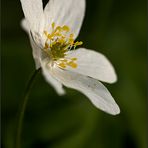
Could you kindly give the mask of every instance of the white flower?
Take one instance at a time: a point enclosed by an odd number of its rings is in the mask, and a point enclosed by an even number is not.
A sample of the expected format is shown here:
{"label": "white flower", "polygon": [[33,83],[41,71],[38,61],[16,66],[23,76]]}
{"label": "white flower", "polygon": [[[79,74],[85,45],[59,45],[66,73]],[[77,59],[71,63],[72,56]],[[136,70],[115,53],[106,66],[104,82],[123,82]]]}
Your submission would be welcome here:
{"label": "white flower", "polygon": [[21,0],[22,7],[24,12],[25,18],[22,22],[22,26],[29,34],[30,39],[33,50],[33,56],[36,64],[36,68],[41,67],[46,80],[54,87],[57,93],[61,95],[65,93],[63,86],[64,85],[67,87],[75,89],[79,91],[88,97],[93,104],[98,108],[106,112],[114,115],[119,114],[120,110],[118,106],[109,92],[102,83],[97,80],[105,82],[111,83],[115,82],[117,78],[113,67],[110,63],[105,56],[97,52],[83,48],[75,49],[75,47],[81,45],[83,42],[74,42],[80,30],[84,16],[85,10],[85,0],[50,0],[43,11],[43,7],[42,0]]}

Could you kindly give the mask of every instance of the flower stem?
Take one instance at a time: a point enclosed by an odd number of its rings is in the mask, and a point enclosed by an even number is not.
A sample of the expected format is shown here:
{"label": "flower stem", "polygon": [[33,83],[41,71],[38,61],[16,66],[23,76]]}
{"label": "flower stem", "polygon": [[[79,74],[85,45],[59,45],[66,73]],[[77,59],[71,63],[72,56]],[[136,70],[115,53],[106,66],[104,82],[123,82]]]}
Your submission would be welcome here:
{"label": "flower stem", "polygon": [[18,121],[17,133],[16,138],[16,148],[21,148],[21,135],[22,131],[23,121],[24,116],[26,107],[28,100],[31,89],[33,85],[33,83],[38,73],[40,72],[41,68],[40,68],[36,70],[35,70],[31,76],[27,84],[23,97],[24,98],[23,101],[22,105],[20,109],[20,113]]}

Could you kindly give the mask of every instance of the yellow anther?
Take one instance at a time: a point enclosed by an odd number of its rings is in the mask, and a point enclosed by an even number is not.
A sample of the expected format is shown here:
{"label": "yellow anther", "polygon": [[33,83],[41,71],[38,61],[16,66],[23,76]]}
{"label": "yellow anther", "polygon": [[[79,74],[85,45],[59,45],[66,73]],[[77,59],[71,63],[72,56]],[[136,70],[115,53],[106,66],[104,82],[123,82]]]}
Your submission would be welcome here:
{"label": "yellow anther", "polygon": [[58,64],[61,68],[66,68],[66,66],[64,62],[62,62]]}
{"label": "yellow anther", "polygon": [[74,44],[74,40],[73,39],[69,39],[69,44],[72,44],[70,45]]}
{"label": "yellow anther", "polygon": [[70,36],[68,37],[73,38],[74,36],[74,34],[70,34]]}
{"label": "yellow anther", "polygon": [[52,28],[54,29],[55,25],[54,21],[52,24]]}
{"label": "yellow anther", "polygon": [[49,40],[52,39],[53,35],[52,34],[50,35],[49,33],[47,37]]}
{"label": "yellow anther", "polygon": [[60,43],[64,43],[65,42],[64,38],[60,38],[62,39],[58,39],[59,44]]}
{"label": "yellow anther", "polygon": [[62,36],[62,34],[58,32],[59,33],[55,33],[54,36]]}
{"label": "yellow anther", "polygon": [[82,41],[78,42],[78,40],[75,44],[75,46],[78,46],[83,44],[83,42]]}
{"label": "yellow anther", "polygon": [[76,58],[71,58],[72,61],[76,61],[78,59]]}
{"label": "yellow anther", "polygon": [[48,32],[46,31],[44,31],[44,33],[47,37],[48,36]]}
{"label": "yellow anther", "polygon": [[65,25],[65,26],[62,27],[63,30],[67,32],[71,31],[70,30],[70,28],[69,27]]}
{"label": "yellow anther", "polygon": [[73,68],[77,68],[77,64],[72,61],[71,61],[67,63],[67,65]]}
{"label": "yellow anther", "polygon": [[70,34],[69,39],[69,43],[72,44],[74,43],[74,38],[73,40],[74,34]]}
{"label": "yellow anther", "polygon": [[82,45],[84,43],[81,41],[80,40],[79,45]]}
{"label": "yellow anther", "polygon": [[57,26],[54,32],[59,31],[61,31],[63,29],[59,26]]}

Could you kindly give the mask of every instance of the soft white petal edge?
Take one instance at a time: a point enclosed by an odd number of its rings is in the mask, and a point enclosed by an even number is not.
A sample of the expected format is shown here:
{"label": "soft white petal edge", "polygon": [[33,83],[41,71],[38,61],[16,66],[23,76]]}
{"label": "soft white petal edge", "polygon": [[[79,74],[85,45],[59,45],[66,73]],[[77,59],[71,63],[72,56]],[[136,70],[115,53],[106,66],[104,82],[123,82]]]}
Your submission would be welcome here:
{"label": "soft white petal edge", "polygon": [[72,33],[74,33],[74,35],[75,39],[78,35],[84,18],[85,12],[85,0],[49,0],[49,1],[46,6],[44,11],[46,23],[45,27],[50,30],[49,25],[50,24],[54,22],[55,22],[56,25],[60,25],[61,26],[66,25],[70,27]]}
{"label": "soft white petal edge", "polygon": [[98,81],[92,78],[82,75],[72,72],[65,70],[63,70],[59,68],[55,65],[54,64],[51,74],[64,85],[70,88],[71,88],[75,89],[79,91],[88,97],[93,104],[98,108],[104,111],[105,112],[110,113],[108,114],[116,115],[120,113],[120,110],[118,106],[114,100],[110,93],[104,85]]}
{"label": "soft white petal edge", "polygon": [[91,50],[83,48],[78,48],[80,49],[74,50],[69,52],[67,56],[69,58],[76,57],[77,59],[77,63],[78,67],[76,68],[67,67],[68,70],[84,75],[89,76],[93,78],[97,79],[104,82],[113,83],[117,81],[117,76],[114,69],[112,65],[106,57],[102,54],[98,52]]}
{"label": "soft white petal edge", "polygon": [[40,66],[40,59],[39,61],[40,54],[40,50],[36,43],[33,41],[33,37],[31,36],[29,23],[28,22],[26,19],[24,19],[21,21],[21,25],[24,30],[25,31],[26,31],[29,36],[30,42],[32,49],[33,59],[34,57],[36,69],[40,68],[41,64]]}
{"label": "soft white petal edge", "polygon": [[29,33],[30,29],[30,28],[29,24],[25,18],[21,20],[21,26],[25,32]]}
{"label": "soft white petal edge", "polygon": [[35,42],[34,42],[32,37],[30,33],[29,32],[29,37],[32,49],[32,52],[35,63],[36,69],[40,68],[41,66],[39,58],[41,54],[41,50],[40,49]]}
{"label": "soft white petal edge", "polygon": [[40,23],[42,23],[41,21],[43,18],[43,7],[42,0],[20,0],[22,5],[22,7],[25,17],[29,23],[30,27],[31,25],[32,30],[39,31],[40,27]]}
{"label": "soft white petal edge", "polygon": [[64,95],[65,94],[65,90],[63,88],[62,84],[51,75],[52,67],[50,66],[48,66],[47,62],[48,64],[48,60],[44,60],[44,63],[41,59],[41,66],[43,75],[48,83],[54,88],[59,95]]}

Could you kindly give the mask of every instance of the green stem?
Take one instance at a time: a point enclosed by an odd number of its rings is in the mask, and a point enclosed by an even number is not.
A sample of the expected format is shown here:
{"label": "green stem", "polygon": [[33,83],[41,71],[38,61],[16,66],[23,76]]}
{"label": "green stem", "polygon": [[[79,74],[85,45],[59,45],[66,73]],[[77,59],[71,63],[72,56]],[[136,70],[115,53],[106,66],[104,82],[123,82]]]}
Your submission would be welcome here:
{"label": "green stem", "polygon": [[16,140],[16,148],[21,148],[21,135],[22,131],[23,121],[24,116],[26,107],[28,100],[31,89],[33,85],[33,83],[37,75],[40,70],[40,68],[36,70],[35,70],[31,76],[27,84],[24,94],[23,99],[24,97],[23,101],[20,111],[19,119],[18,120],[17,134],[16,137],[17,135]]}

